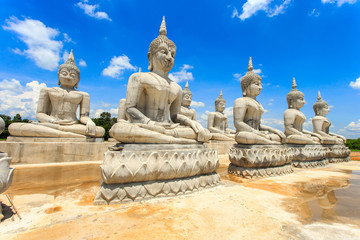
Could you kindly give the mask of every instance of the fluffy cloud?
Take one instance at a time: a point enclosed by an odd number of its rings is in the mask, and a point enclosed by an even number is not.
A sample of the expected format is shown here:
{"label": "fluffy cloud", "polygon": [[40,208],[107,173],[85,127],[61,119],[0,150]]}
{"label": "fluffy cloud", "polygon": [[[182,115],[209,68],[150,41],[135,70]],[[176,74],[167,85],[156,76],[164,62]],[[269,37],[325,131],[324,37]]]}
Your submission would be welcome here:
{"label": "fluffy cloud", "polygon": [[13,50],[15,53],[23,55],[32,60],[33,60],[38,67],[49,70],[55,70],[57,67],[60,60],[60,52],[64,44],[60,41],[54,40],[59,34],[58,30],[48,27],[40,21],[27,18],[24,20],[20,20],[13,16],[6,20],[4,25],[2,26],[4,30],[14,31],[19,36],[20,40],[24,42],[28,49],[22,51],[18,49]]}
{"label": "fluffy cloud", "polygon": [[242,76],[243,75],[239,73],[235,73],[234,75],[233,73],[233,77],[238,81],[240,81]]}
{"label": "fluffy cloud", "polygon": [[196,108],[205,107],[205,104],[204,103],[199,101],[200,102],[194,101],[192,101],[190,106]]}
{"label": "fluffy cloud", "polygon": [[245,19],[249,18],[254,15],[259,11],[263,11],[266,12],[267,16],[271,17],[276,16],[285,12],[285,10],[288,6],[290,4],[291,0],[247,0],[247,2],[243,4],[242,8],[242,12],[240,15],[235,7],[234,11],[233,9],[233,13],[232,17],[234,18],[235,17],[239,18],[244,21]]}
{"label": "fluffy cloud", "polygon": [[194,68],[194,67],[187,64],[184,64],[181,68],[180,66],[180,71],[177,72],[173,72],[169,74],[169,78],[174,81],[178,83],[181,82],[185,81],[189,81],[194,80],[193,74],[190,72],[187,71]]}
{"label": "fluffy cloud", "polygon": [[23,86],[21,84],[18,80],[14,79],[8,80],[4,79],[4,80],[0,82],[0,96],[2,96],[2,99],[0,103],[0,112],[7,115],[14,116],[18,113],[24,118],[36,119],[35,115],[40,91],[43,87],[46,87],[46,84],[42,83],[41,84],[37,81],[33,81]]}
{"label": "fluffy cloud", "polygon": [[102,75],[107,76],[114,78],[118,78],[123,74],[125,70],[132,70],[134,71],[138,68],[137,67],[130,64],[130,59],[125,55],[124,55],[116,57],[115,55],[112,59],[111,58],[110,65],[102,71]]}
{"label": "fluffy cloud", "polygon": [[337,4],[338,8],[339,7],[346,3],[351,4],[353,4],[357,2],[357,0],[322,0],[320,1],[324,4]]}
{"label": "fluffy cloud", "polygon": [[112,21],[112,18],[111,20],[106,12],[101,12],[97,10],[99,8],[99,4],[92,5],[88,4],[88,0],[84,0],[82,1],[77,3],[76,6],[77,6],[83,10],[84,10],[84,13],[91,17],[98,19],[105,19],[111,21]]}
{"label": "fluffy cloud", "polygon": [[79,66],[86,67],[87,66],[86,62],[82,59],[80,59],[79,64]]}
{"label": "fluffy cloud", "polygon": [[360,89],[360,77],[358,78],[357,78],[355,82],[353,81],[350,82],[349,86],[355,89]]}

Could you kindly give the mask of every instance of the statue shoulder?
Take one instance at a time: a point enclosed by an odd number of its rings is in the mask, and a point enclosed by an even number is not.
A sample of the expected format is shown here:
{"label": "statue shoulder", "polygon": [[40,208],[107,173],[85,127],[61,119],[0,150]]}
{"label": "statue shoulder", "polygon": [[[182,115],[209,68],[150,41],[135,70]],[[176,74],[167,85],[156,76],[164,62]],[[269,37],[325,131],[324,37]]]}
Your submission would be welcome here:
{"label": "statue shoulder", "polygon": [[133,73],[129,78],[129,81],[140,81],[138,82],[144,81],[150,79],[152,79],[152,77],[150,73],[148,72],[142,73],[144,72],[135,72],[137,73]]}
{"label": "statue shoulder", "polygon": [[86,97],[90,97],[90,95],[86,92],[84,92],[76,90],[73,92],[77,92],[76,93]]}
{"label": "statue shoulder", "polygon": [[247,105],[247,99],[243,98],[245,97],[239,97],[241,98],[237,98],[234,102],[234,103],[233,107],[235,108],[239,107],[243,107]]}

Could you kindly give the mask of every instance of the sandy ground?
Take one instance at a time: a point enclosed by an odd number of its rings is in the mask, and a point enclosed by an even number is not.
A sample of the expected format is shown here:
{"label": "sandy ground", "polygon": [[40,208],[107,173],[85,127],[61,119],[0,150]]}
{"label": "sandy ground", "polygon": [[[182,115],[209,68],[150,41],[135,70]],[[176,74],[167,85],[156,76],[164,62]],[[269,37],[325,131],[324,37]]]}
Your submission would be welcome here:
{"label": "sandy ground", "polygon": [[284,176],[257,180],[245,180],[227,174],[228,159],[226,155],[219,156],[221,165],[218,171],[223,181],[223,185],[180,197],[154,199],[137,203],[103,206],[94,206],[92,202],[101,183],[95,182],[79,185],[70,185],[55,189],[34,189],[30,191],[11,191],[13,200],[21,215],[22,220],[12,213],[5,195],[0,196],[5,212],[5,218],[0,225],[0,239],[114,239],[360,239],[360,161],[355,161],[312,170],[297,170],[292,174]]}

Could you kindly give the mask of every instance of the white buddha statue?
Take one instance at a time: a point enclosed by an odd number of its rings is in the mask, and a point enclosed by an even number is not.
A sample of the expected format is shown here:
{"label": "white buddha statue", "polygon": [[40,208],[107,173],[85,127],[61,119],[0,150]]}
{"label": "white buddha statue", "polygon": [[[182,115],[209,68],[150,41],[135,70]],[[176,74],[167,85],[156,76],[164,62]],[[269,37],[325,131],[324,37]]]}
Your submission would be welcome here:
{"label": "white buddha statue", "polygon": [[161,24],[159,35],[156,39],[151,42],[148,54],[149,66],[148,68],[150,72],[139,72],[133,74],[129,77],[126,97],[125,110],[128,117],[128,121],[120,121],[113,126],[110,131],[110,136],[123,143],[171,143],[188,144],[208,141],[211,135],[198,123],[190,118],[180,114],[182,99],[182,90],[180,86],[169,78],[168,73],[173,68],[176,51],[176,47],[174,43],[166,37],[167,32],[164,18]]}
{"label": "white buddha statue", "polygon": [[[88,93],[76,90],[80,79],[80,70],[77,68],[74,59],[72,50],[66,62],[60,66],[58,71],[59,87],[45,88],[41,89],[36,115],[39,122],[27,123],[13,123],[8,127],[11,136],[32,137],[65,138],[103,137],[105,130],[101,127],[97,127],[93,121],[89,118],[90,106],[90,98]],[[80,107],[80,124],[78,121],[76,114],[79,105]]]}
{"label": "white buddha statue", "polygon": [[262,89],[261,82],[261,77],[253,72],[252,60],[250,56],[248,67],[248,72],[241,79],[241,86],[243,93],[243,97],[236,99],[233,106],[234,116],[234,124],[237,131],[235,138],[236,142],[240,144],[266,144],[270,145],[275,144],[280,144],[285,139],[285,135],[281,131],[265,125],[261,124],[261,117],[264,112],[264,109],[260,103],[255,99],[260,93]]}

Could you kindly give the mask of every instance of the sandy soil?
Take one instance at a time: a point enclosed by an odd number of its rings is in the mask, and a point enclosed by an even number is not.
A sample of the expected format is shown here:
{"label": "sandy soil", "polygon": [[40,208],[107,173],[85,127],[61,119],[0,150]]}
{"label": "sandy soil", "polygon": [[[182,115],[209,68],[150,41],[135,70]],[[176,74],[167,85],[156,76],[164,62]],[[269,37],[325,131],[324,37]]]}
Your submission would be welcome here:
{"label": "sandy soil", "polygon": [[227,155],[220,156],[221,166],[218,171],[223,181],[220,186],[180,197],[155,199],[128,204],[104,206],[94,206],[92,202],[100,185],[96,182],[79,185],[70,185],[55,189],[35,189],[23,192],[19,191],[13,192],[12,198],[21,215],[22,221],[11,212],[8,201],[4,195],[0,196],[5,208],[5,218],[0,225],[0,239],[117,239],[359,239],[360,233],[360,162],[354,161],[348,163],[332,165],[326,168],[307,170],[297,170],[292,175],[256,180],[246,180],[227,175]]}

